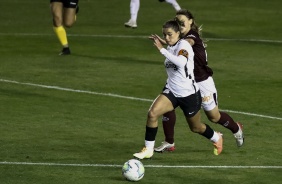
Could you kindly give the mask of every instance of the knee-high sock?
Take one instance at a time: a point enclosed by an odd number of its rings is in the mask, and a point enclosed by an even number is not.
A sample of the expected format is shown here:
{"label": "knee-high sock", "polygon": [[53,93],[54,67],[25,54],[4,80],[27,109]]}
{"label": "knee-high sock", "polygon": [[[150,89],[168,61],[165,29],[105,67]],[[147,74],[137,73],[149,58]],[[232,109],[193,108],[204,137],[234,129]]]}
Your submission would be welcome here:
{"label": "knee-high sock", "polygon": [[232,131],[233,134],[238,132],[239,131],[239,127],[238,125],[228,114],[224,112],[220,112],[221,117],[220,118],[218,122],[217,123]]}
{"label": "knee-high sock", "polygon": [[130,11],[131,17],[130,19],[135,22],[137,21],[138,12],[140,7],[140,0],[131,0],[130,5]]}
{"label": "knee-high sock", "polygon": [[146,126],[145,139],[145,140],[150,141],[155,141],[155,138],[157,134],[158,128],[158,127],[153,128]]}
{"label": "knee-high sock", "polygon": [[165,141],[171,144],[175,143],[174,142],[174,128],[176,120],[176,115],[174,109],[173,111],[165,113],[163,116],[162,122],[163,124],[163,128],[165,136]]}
{"label": "knee-high sock", "polygon": [[64,27],[62,26],[58,26],[60,27],[53,27],[54,31],[58,38],[62,46],[66,47],[67,45],[68,47],[68,42],[66,32]]}
{"label": "knee-high sock", "polygon": [[158,127],[153,128],[151,127],[146,126],[145,139],[145,145],[147,148],[154,149],[155,139],[157,134],[158,128]]}
{"label": "knee-high sock", "polygon": [[179,11],[181,8],[179,4],[178,4],[176,0],[166,0],[164,1],[172,5],[176,11]]}

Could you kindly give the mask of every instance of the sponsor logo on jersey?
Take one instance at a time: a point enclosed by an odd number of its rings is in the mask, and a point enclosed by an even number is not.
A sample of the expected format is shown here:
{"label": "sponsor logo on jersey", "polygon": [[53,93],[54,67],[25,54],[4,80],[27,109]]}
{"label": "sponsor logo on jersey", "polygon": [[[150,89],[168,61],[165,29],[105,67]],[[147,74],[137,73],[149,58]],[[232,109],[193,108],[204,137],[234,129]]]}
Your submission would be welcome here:
{"label": "sponsor logo on jersey", "polygon": [[171,62],[167,62],[165,65],[166,68],[173,68],[176,72],[177,70],[177,66]]}

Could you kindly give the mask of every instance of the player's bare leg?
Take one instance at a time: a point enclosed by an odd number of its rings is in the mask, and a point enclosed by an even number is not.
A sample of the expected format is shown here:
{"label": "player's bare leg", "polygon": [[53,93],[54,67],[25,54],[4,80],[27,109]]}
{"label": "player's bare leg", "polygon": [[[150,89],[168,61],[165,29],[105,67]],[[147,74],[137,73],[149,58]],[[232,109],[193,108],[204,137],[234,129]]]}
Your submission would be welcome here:
{"label": "player's bare leg", "polygon": [[173,106],[170,100],[165,96],[161,94],[155,99],[148,112],[147,119],[146,127],[145,140],[145,146],[141,151],[141,152],[133,154],[133,156],[139,159],[147,158],[151,158],[153,156],[154,150],[155,140],[158,129],[158,118],[163,114],[169,111],[173,110]]}

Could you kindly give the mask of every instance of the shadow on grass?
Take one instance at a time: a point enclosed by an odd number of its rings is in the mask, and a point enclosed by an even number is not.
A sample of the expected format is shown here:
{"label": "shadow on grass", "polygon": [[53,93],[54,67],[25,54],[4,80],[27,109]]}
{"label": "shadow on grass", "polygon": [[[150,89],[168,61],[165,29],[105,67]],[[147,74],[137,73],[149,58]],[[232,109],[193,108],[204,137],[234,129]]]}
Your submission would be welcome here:
{"label": "shadow on grass", "polygon": [[137,64],[145,64],[156,65],[160,65],[164,62],[162,60],[158,61],[154,60],[150,60],[138,59],[130,57],[116,57],[98,56],[84,55],[76,54],[72,54],[72,56],[85,58],[92,59],[96,61],[104,61],[104,60],[108,61],[112,61],[120,63]]}

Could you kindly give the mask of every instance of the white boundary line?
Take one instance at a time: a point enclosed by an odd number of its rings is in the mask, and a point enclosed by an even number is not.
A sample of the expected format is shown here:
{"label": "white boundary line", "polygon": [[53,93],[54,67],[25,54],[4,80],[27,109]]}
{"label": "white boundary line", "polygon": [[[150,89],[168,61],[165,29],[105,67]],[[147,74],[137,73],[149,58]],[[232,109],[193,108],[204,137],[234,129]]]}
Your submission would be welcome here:
{"label": "white boundary line", "polygon": [[143,101],[147,101],[152,102],[153,100],[141,98],[132,97],[119,95],[117,94],[107,93],[91,92],[93,91],[78,90],[69,88],[65,88],[57,86],[51,86],[39,84],[27,83],[15,81],[10,80],[0,79],[0,82],[12,83],[17,84],[29,86],[33,86],[36,87],[52,89],[64,91],[80,93],[90,94],[94,95],[107,96],[119,98],[135,100]]}
{"label": "white boundary line", "polygon": [[[100,35],[76,34],[68,34],[68,36],[73,37],[91,37],[110,38],[146,38],[147,40],[148,36],[127,35]],[[205,38],[206,40],[221,41],[234,41],[249,42],[253,42],[270,43],[282,43],[282,40],[274,40],[256,39],[241,39],[223,38]],[[0,36],[53,36],[53,34],[48,34],[30,33],[0,33]]]}
{"label": "white boundary line", "polygon": [[[144,164],[145,168],[213,168],[224,169],[228,168],[233,169],[282,169],[282,166],[199,166],[193,165],[195,166],[189,165],[178,165],[180,166],[172,165],[148,165]],[[24,162],[9,162],[3,161],[5,162],[0,162],[0,165],[19,165],[46,166],[58,166],[77,167],[112,167],[117,168],[115,167],[121,168],[122,166],[123,165],[109,164],[75,164],[55,163],[44,163]]]}
{"label": "white boundary line", "polygon": [[[83,90],[78,90],[69,88],[65,88],[57,86],[52,86],[39,84],[20,82],[11,80],[1,79],[0,78],[0,82],[10,83],[36,87],[52,89],[71,92],[80,93],[90,94],[94,95],[107,96],[118,98],[119,98],[142,101],[150,102],[154,101],[151,99],[139,98],[135,97],[125,96],[116,94],[108,93],[102,93],[89,91]],[[260,117],[265,118],[278,120],[282,120],[282,118],[278,117],[263,115],[245,112],[236,111],[230,110],[220,109],[223,111],[234,113],[247,115],[250,116]]]}

